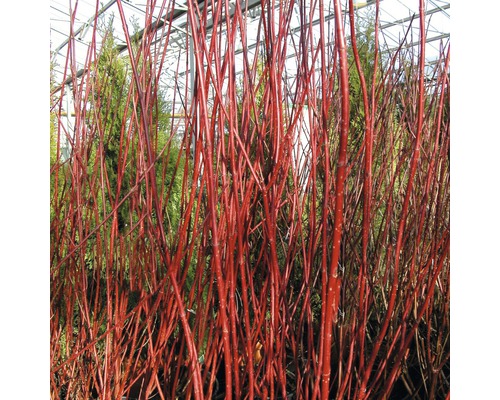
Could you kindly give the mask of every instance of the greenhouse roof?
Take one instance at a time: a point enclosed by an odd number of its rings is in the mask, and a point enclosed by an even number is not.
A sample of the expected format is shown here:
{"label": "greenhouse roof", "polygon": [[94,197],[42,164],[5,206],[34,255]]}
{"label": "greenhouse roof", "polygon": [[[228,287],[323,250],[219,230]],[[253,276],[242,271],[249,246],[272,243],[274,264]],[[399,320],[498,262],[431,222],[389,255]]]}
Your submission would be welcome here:
{"label": "greenhouse roof", "polygon": [[[157,32],[152,46],[161,48],[167,45],[161,82],[167,89],[172,81],[177,87],[186,85],[181,78],[189,73],[189,42],[188,9],[186,0],[148,2],[147,0],[111,0],[105,3],[88,0],[65,1],[61,0],[50,0],[51,51],[54,68],[54,79],[59,88],[65,83],[70,83],[74,75],[78,76],[82,74],[88,58],[93,56],[89,50],[98,51],[102,39],[101,35],[106,25],[111,24],[117,49],[125,54],[127,47],[124,25],[130,35],[135,34],[140,37],[146,25]],[[401,46],[409,49],[416,48],[419,41],[419,17],[418,0],[380,0],[379,26],[381,31],[380,48],[387,54]],[[440,49],[449,43],[450,21],[450,1],[426,0],[425,16],[426,38],[425,56],[427,65],[432,65],[441,54]],[[258,26],[262,9],[260,0],[240,0],[240,7],[246,18],[246,48],[249,53],[255,55],[255,49],[258,44]],[[320,20],[318,8],[303,7],[302,12],[299,7],[300,2],[296,2],[290,23],[289,42],[293,46],[294,35],[298,35],[302,21],[307,20],[315,29],[320,30]],[[363,2],[354,0],[358,21],[374,20],[375,1],[370,0]],[[333,2],[327,2],[324,11],[324,26],[329,38],[334,39]],[[231,17],[235,9],[235,0],[229,0]],[[342,8],[347,14],[348,2],[342,1]],[[198,6],[201,11],[206,2],[198,0]],[[211,27],[208,21],[206,28],[209,40]],[[241,52],[241,46],[234,51],[237,57]],[[276,8],[281,3],[274,0]],[[210,17],[210,5],[206,11]],[[304,17],[304,10],[308,12],[308,16]],[[67,46],[71,39],[72,46]],[[68,56],[72,62],[67,63]],[[348,24],[347,16],[344,23]]]}

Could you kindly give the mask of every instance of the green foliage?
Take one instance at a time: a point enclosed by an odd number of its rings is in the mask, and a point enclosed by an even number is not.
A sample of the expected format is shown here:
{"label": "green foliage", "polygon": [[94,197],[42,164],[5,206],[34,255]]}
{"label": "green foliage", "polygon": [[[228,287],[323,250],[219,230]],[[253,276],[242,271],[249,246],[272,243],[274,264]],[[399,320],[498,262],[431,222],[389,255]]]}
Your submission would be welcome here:
{"label": "green foliage", "polygon": [[[50,102],[50,117],[49,121],[50,125],[49,129],[50,139],[50,169],[54,166],[57,161],[58,134],[57,133],[57,115],[54,109],[56,105],[56,99],[51,95]],[[51,93],[55,85],[54,79],[54,75],[53,71],[55,66],[52,61],[50,64],[50,88]],[[54,184],[54,177],[51,173],[50,180],[50,187],[51,199],[53,198]],[[53,210],[51,206],[51,220],[53,216]]]}
{"label": "green foliage", "polygon": [[[356,18],[355,23],[356,41],[362,73],[364,77],[368,94],[369,103],[371,100],[371,89],[374,75],[375,59],[375,27],[374,16],[370,14],[365,18]],[[359,145],[365,131],[365,112],[363,102],[363,95],[360,75],[355,64],[352,43],[352,39],[348,38],[349,79],[350,105],[350,134],[351,142]],[[375,80],[380,76],[380,70],[376,70]]]}
{"label": "green foliage", "polygon": [[[50,164],[51,168],[55,163],[57,158],[57,115],[54,109],[56,101],[54,97],[55,96],[51,96],[50,103],[50,130],[49,128],[50,136]],[[50,62],[50,87],[51,93],[54,88],[55,84],[54,77],[54,73],[53,71],[55,67],[54,62]]]}
{"label": "green foliage", "polygon": [[[101,130],[100,139],[93,144],[91,159],[98,160],[97,155],[102,148],[106,174],[109,183],[108,196],[109,202],[106,206],[106,213],[110,212],[113,206],[118,203],[130,192],[137,174],[136,168],[140,154],[146,151],[139,146],[137,126],[141,120],[141,110],[137,106],[133,110],[133,102],[127,101],[129,90],[133,90],[131,71],[128,61],[118,54],[111,27],[106,27],[102,50],[96,64],[96,72],[93,82],[95,89],[91,105],[94,122]],[[154,157],[150,162],[154,162],[159,193],[161,198],[168,198],[166,209],[169,230],[174,230],[178,225],[179,219],[183,169],[185,163],[181,156],[179,142],[170,135],[170,118],[163,92],[159,90],[152,102],[152,106],[147,110],[149,123],[148,129]],[[125,200],[119,208],[117,217],[119,231],[124,233],[126,228],[137,221],[137,209],[131,209],[130,200]],[[159,86],[153,83],[153,87]]]}
{"label": "green foliage", "polygon": [[[130,250],[142,239],[144,247],[150,246],[147,238],[137,239],[137,224],[141,216],[142,205],[137,197],[147,197],[144,184],[139,185],[139,192],[133,204],[129,195],[142,171],[137,170],[146,152],[140,144],[137,122],[141,117],[139,109],[133,109],[134,88],[129,61],[118,53],[110,23],[102,29],[103,44],[88,81],[91,95],[85,109],[79,111],[85,118],[85,134],[81,136],[82,145],[78,150],[79,160],[74,157],[64,164],[57,157],[57,128],[59,123],[56,112],[51,109],[51,145],[50,160],[55,172],[51,174],[51,236],[51,254],[57,254],[52,261],[53,269],[70,249],[58,247],[58,239],[74,230],[74,245],[81,245],[79,251],[54,273],[60,275],[61,288],[76,285],[64,279],[64,271],[70,264],[76,268],[83,268],[90,294],[89,302],[93,305],[94,299],[93,289],[98,280],[100,284],[99,295],[101,304],[105,304],[107,295],[106,278],[106,266],[111,245],[105,238],[109,235],[111,218],[93,236],[86,236],[111,213],[116,204],[124,200],[117,210],[118,240]],[[184,168],[188,165],[179,143],[170,133],[170,117],[163,94],[160,89],[151,101],[152,107],[147,110],[150,123],[148,129],[152,146],[159,196],[164,202],[164,218],[167,234],[172,244],[180,220],[182,187]],[[110,273],[117,276],[123,275],[128,284],[132,251],[125,252],[115,246]],[[71,346],[72,338],[66,335],[66,321],[61,319],[61,342],[64,349]],[[65,225],[61,222],[72,212],[78,217],[76,221],[83,229],[79,231],[72,220]],[[66,306],[64,296],[59,296],[53,307],[64,311]],[[76,205],[74,189],[78,184],[83,201]],[[75,175],[71,169],[76,166],[81,173],[80,182],[74,182]],[[98,315],[90,316],[97,319],[105,309],[97,308]],[[106,320],[102,317],[101,328],[105,328]],[[151,262],[146,259],[135,260],[140,263]],[[71,325],[78,326],[76,318]],[[56,177],[59,185],[54,185]],[[80,243],[85,237],[86,243]]]}
{"label": "green foliage", "polygon": [[[122,144],[126,135],[127,121],[131,112],[127,112],[127,106],[126,102],[130,80],[129,73],[125,60],[119,57],[112,34],[112,30],[109,27],[104,36],[104,40],[101,52],[95,66],[95,75],[93,80],[94,96],[91,101],[91,114],[94,122],[99,132],[99,141],[94,142],[91,158],[98,160],[97,154],[102,150],[105,163],[105,171],[102,171],[109,181],[109,202],[105,211],[110,212],[112,206],[127,194],[130,188],[130,171],[124,169]],[[118,211],[118,225],[120,231],[124,229],[129,213],[129,205],[125,202]]]}

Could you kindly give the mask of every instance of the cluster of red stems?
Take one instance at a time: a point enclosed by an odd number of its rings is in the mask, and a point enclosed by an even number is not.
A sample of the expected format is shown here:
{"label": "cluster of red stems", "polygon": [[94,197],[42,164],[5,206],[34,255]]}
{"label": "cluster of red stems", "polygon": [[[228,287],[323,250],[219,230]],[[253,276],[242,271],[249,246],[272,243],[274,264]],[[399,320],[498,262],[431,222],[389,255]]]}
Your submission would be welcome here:
{"label": "cluster of red stems", "polygon": [[[378,0],[375,15],[375,50],[372,76],[365,76],[355,39],[355,15],[352,0],[344,13],[339,0],[334,0],[334,41],[326,33],[323,0],[262,1],[257,42],[259,56],[252,57],[247,47],[245,2],[187,1],[187,24],[194,35],[186,37],[186,47],[192,47],[194,65],[177,65],[176,77],[189,68],[196,70],[192,97],[187,91],[180,150],[171,170],[168,155],[178,132],[172,117],[166,143],[158,149],[157,108],[159,84],[171,33],[169,22],[153,30],[152,9],[160,7],[167,19],[174,15],[174,0],[148,1],[140,44],[134,48],[127,27],[121,0],[116,1],[128,43],[123,53],[133,70],[121,100],[128,111],[121,117],[115,185],[111,183],[104,136],[106,119],[92,116],[88,103],[102,90],[92,72],[100,56],[97,40],[90,44],[84,73],[77,74],[70,37],[65,77],[72,83],[59,89],[51,111],[57,115],[58,143],[66,138],[72,147],[69,159],[58,157],[51,167],[51,399],[182,399],[330,399],[449,398],[449,302],[450,298],[449,145],[449,48],[445,45],[431,72],[425,64],[425,1],[420,0],[419,45],[405,48],[405,39],[394,53],[379,53]],[[63,111],[65,93],[74,97],[74,133],[66,132]],[[288,40],[294,6],[304,14],[293,47]],[[351,104],[350,85],[354,76],[360,83],[360,104]],[[178,225],[172,228],[166,206],[176,200]],[[297,68],[291,80],[284,65],[295,57]],[[179,194],[173,199],[172,176],[183,184]],[[352,124],[353,106],[363,115],[362,124]],[[118,227],[119,212],[126,209],[128,224]],[[319,30],[307,16],[319,9]],[[237,65],[236,48],[242,45],[243,65]]]}

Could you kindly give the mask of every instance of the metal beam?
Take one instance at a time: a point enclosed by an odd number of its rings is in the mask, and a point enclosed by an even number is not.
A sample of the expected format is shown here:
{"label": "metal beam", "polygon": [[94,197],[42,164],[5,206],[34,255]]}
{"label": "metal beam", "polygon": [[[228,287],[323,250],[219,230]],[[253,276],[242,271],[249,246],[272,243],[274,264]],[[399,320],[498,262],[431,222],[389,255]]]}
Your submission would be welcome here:
{"label": "metal beam", "polygon": [[[395,22],[385,24],[380,26],[380,29],[384,29],[404,23],[410,21],[410,20],[419,18],[419,14],[416,13],[411,16],[399,20],[393,21]],[[437,12],[441,12],[446,9],[450,8],[449,4],[442,7],[438,7],[431,10],[429,10],[425,12],[425,16],[427,16],[433,14]]]}
{"label": "metal beam", "polygon": [[[111,0],[105,5],[104,5],[102,9],[100,9],[97,15],[90,18],[79,28],[74,32],[73,36],[77,36],[80,33],[93,21],[97,18],[114,4],[117,0]],[[69,38],[64,41],[54,50],[54,54],[58,54],[60,50],[69,43]]]}
{"label": "metal beam", "polygon": [[[187,7],[175,9],[167,14],[164,17],[157,20],[147,27],[138,32],[132,36],[132,40],[141,40],[143,37],[146,30],[151,30],[156,31],[162,28],[166,24],[176,20],[187,14]],[[244,11],[248,11],[256,7],[261,4],[261,0],[249,0],[248,2],[244,0],[240,0],[241,7]],[[70,76],[61,84],[55,88],[52,94],[56,93],[61,90],[62,87],[71,83],[74,76]],[[127,45],[119,45],[114,48],[120,54],[127,49]],[[86,71],[82,69],[77,72],[76,78],[81,77]],[[117,0],[112,0],[105,7],[107,10]],[[59,50],[69,42],[69,39],[58,47]],[[79,30],[75,32],[75,36],[83,29],[86,24],[84,24]],[[185,26],[187,22],[175,27],[175,29]],[[102,14],[105,10],[104,8],[99,11],[98,16]],[[213,23],[206,26],[209,29],[213,28]],[[198,4],[204,3],[204,0],[198,0]],[[92,17],[89,21],[93,20],[97,17]]]}
{"label": "metal beam", "polygon": [[[426,43],[428,43],[443,39],[449,38],[451,34],[448,33],[435,36],[430,38],[426,38]],[[400,47],[402,48],[409,48],[414,47],[421,44],[420,40],[418,40]],[[397,50],[399,47],[394,47],[383,51],[383,53],[385,53]]]}

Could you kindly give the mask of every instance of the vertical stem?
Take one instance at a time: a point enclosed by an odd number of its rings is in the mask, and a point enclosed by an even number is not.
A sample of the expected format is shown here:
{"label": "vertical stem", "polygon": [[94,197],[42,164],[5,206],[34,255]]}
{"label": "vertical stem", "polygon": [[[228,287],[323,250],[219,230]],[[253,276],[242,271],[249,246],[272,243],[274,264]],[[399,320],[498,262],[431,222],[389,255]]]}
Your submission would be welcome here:
{"label": "vertical stem", "polygon": [[333,323],[336,320],[339,302],[341,282],[337,275],[338,264],[340,257],[340,248],[343,226],[343,211],[344,193],[347,164],[347,144],[349,128],[349,90],[347,57],[345,33],[344,34],[341,5],[339,0],[334,0],[336,42],[338,49],[340,76],[341,104],[341,125],[339,151],[337,163],[335,194],[335,208],[333,232],[333,243],[330,264],[327,281],[327,294],[326,303],[323,304],[326,313],[325,318],[325,333],[323,349],[323,366],[321,392],[322,399],[326,400],[330,398],[329,387],[331,371],[331,354]]}

